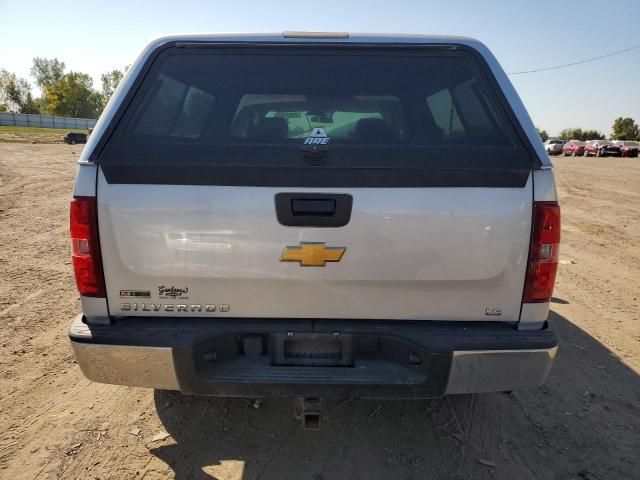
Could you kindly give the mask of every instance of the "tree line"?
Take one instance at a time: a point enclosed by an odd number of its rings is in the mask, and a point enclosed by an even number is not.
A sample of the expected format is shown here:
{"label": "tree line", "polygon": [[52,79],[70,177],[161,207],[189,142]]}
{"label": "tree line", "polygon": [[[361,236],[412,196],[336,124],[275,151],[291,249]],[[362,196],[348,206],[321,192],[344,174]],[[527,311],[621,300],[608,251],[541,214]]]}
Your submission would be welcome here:
{"label": "tree line", "polygon": [[0,111],[11,111],[19,113],[88,118],[98,118],[115,89],[121,80],[127,67],[122,70],[116,69],[101,75],[101,85],[99,89],[95,89],[90,75],[81,72],[67,71],[65,63],[55,58],[51,59],[35,57],[30,72],[35,84],[40,89],[40,96],[33,96],[33,85],[26,79],[18,77],[16,74],[0,68]]}
{"label": "tree line", "polygon": [[[629,117],[617,117],[614,121],[612,128],[612,133],[610,138],[614,140],[635,140],[640,141],[640,128],[635,120]],[[584,141],[591,140],[606,139],[606,136],[601,132],[597,130],[584,130],[580,128],[567,128],[562,130],[556,138],[566,141],[573,139]],[[536,129],[543,143],[551,137],[546,130]]]}

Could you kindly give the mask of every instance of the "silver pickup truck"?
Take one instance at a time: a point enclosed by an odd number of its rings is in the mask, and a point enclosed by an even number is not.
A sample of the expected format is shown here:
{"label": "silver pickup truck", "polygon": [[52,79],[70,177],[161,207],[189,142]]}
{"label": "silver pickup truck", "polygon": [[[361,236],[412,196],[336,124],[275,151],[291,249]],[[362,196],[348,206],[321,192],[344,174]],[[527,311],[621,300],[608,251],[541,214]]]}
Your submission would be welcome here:
{"label": "silver pickup truck", "polygon": [[164,37],[152,42],[130,68],[96,126],[80,159],[71,210],[72,258],[83,311],[70,326],[70,341],[81,369],[91,381],[178,390],[186,394],[255,397],[266,396],[392,398],[426,398],[458,393],[503,391],[539,385],[549,373],[559,340],[547,318],[558,261],[560,216],[551,164],[532,122],[507,77],[487,48],[476,40],[454,37],[361,35],[291,32],[265,35],[203,35]]}

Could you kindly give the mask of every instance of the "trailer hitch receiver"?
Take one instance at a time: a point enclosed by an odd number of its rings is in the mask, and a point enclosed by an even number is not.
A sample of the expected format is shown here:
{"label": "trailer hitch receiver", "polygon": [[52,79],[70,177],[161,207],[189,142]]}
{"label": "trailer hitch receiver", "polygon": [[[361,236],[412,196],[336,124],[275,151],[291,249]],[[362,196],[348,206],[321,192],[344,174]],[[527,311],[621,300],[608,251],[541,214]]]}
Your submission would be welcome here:
{"label": "trailer hitch receiver", "polygon": [[295,418],[302,421],[303,430],[319,430],[321,425],[321,399],[314,397],[300,397],[295,399],[294,414]]}

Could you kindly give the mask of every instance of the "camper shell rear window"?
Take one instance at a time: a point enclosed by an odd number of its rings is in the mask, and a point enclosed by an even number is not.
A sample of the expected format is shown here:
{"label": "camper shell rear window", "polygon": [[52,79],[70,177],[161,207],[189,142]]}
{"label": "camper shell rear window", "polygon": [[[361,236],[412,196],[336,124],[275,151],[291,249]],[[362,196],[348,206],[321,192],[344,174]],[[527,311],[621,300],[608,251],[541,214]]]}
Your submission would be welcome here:
{"label": "camper shell rear window", "polygon": [[531,170],[531,159],[487,73],[475,55],[463,49],[427,48],[350,48],[288,45],[243,47],[197,45],[192,47],[167,46],[156,54],[117,117],[117,121],[100,153],[97,161],[104,165],[208,166],[212,168],[317,168],[323,165],[336,169],[457,168],[500,170]]}

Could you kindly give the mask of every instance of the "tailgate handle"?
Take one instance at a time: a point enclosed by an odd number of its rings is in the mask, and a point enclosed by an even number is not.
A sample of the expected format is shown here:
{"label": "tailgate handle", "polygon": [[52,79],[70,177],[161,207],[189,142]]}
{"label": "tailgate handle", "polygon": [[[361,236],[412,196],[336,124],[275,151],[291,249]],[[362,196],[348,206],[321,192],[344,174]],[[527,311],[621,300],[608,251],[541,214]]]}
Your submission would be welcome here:
{"label": "tailgate handle", "polygon": [[353,200],[351,195],[345,194],[322,194],[300,193],[278,193],[275,197],[275,206],[277,219],[282,225],[289,226],[334,227],[340,227],[346,225],[350,219]]}
{"label": "tailgate handle", "polygon": [[336,205],[335,199],[292,199],[292,213],[295,215],[327,215],[331,216],[335,213]]}

